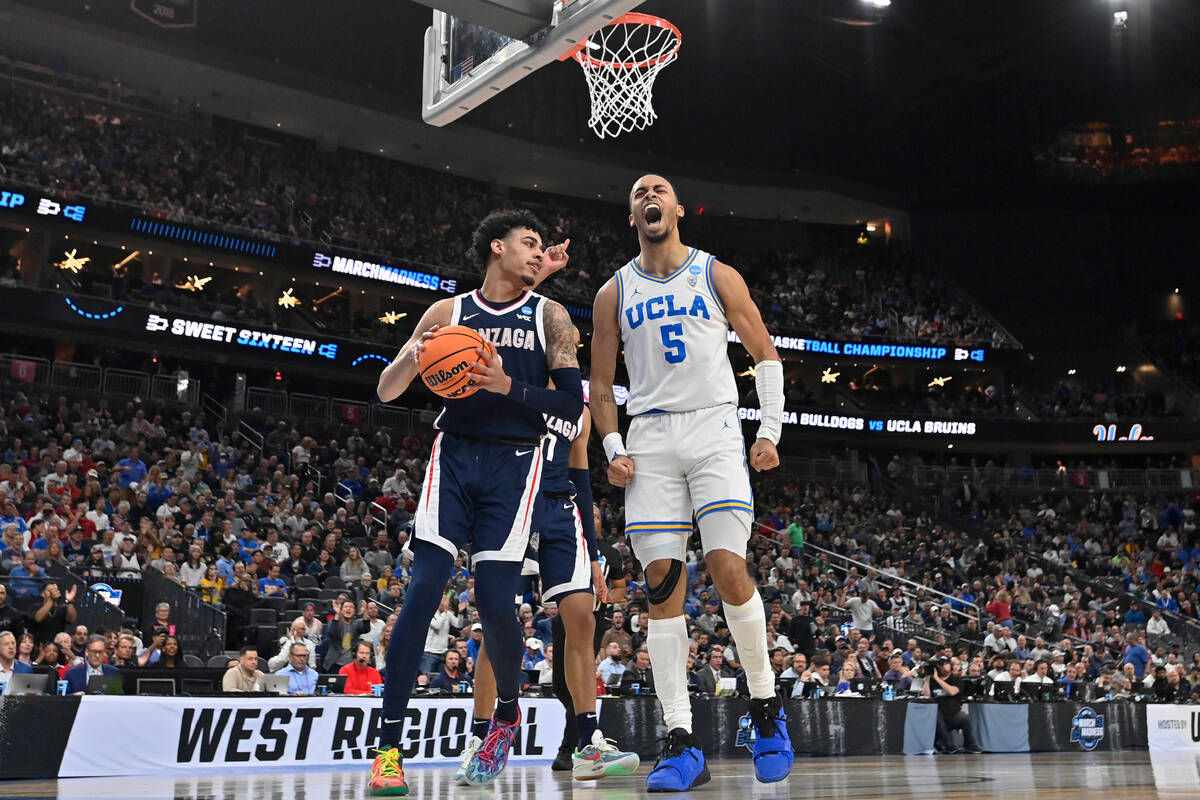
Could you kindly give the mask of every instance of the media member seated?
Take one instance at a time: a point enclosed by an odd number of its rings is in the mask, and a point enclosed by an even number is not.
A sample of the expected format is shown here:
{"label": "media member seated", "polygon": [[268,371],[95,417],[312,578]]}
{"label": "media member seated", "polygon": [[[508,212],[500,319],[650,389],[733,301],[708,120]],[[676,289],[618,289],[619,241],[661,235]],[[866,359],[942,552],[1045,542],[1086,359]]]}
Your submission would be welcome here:
{"label": "media member seated", "polygon": [[372,685],[383,683],[383,678],[377,669],[373,665],[373,649],[369,642],[360,641],[356,644],[354,660],[344,666],[339,670],[339,674],[347,676],[345,695],[370,695]]}
{"label": "media member seated", "polygon": [[298,640],[292,642],[287,649],[286,656],[288,664],[273,674],[289,676],[288,695],[314,695],[318,677],[318,673],[310,667],[310,643],[306,640]]}
{"label": "media member seated", "polygon": [[261,691],[261,680],[264,673],[258,669],[258,655],[257,648],[251,644],[241,647],[237,663],[231,666],[225,674],[222,681],[222,692],[256,692]]}
{"label": "media member seated", "polygon": [[433,677],[429,684],[429,688],[449,693],[457,692],[460,684],[464,682],[469,685],[473,684],[472,677],[461,670],[460,661],[461,657],[457,649],[450,649],[445,652],[443,669]]}
{"label": "media member seated", "polygon": [[85,651],[85,661],[66,671],[64,678],[67,682],[67,692],[71,694],[85,694],[89,678],[94,675],[120,675],[120,670],[106,663],[107,659],[107,644],[104,636],[94,635],[88,639]]}
{"label": "media member seated", "polygon": [[633,664],[626,669],[621,678],[621,687],[623,691],[630,692],[633,684],[640,684],[640,693],[647,694],[654,693],[654,686],[653,673],[651,669],[649,653],[645,648],[640,648],[635,655]]}
{"label": "media member seated", "polygon": [[32,666],[17,659],[17,641],[12,631],[0,631],[0,682],[8,684],[14,675],[33,673]]}

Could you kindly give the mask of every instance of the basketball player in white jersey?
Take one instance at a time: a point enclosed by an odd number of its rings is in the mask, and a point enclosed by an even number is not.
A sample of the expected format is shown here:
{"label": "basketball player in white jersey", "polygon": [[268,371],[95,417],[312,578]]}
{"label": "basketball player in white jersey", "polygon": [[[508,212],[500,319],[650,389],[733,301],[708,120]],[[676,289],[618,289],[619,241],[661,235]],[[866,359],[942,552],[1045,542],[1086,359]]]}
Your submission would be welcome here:
{"label": "basketball player in white jersey", "polygon": [[[637,231],[642,252],[601,287],[594,304],[590,407],[609,462],[609,482],[625,488],[626,534],[645,572],[650,608],[647,642],[669,741],[647,779],[648,791],[686,791],[710,780],[700,744],[693,734],[686,674],[688,635],[683,611],[685,547],[696,518],[707,565],[723,601],[725,616],[748,680],[756,778],[767,783],[786,779],[794,758],[767,651],[764,606],[747,569],[745,556],[753,515],[753,501],[737,406],[738,393],[728,355],[728,329],[732,326],[755,361],[755,379],[762,420],[749,453],[749,466],[759,471],[777,466],[783,404],[783,366],[742,277],[731,267],[680,241],[677,223],[685,214],[669,181],[657,175],[645,175],[631,189],[629,222]],[[632,418],[627,447],[620,434],[613,385],[618,351],[623,350],[630,383],[627,409]]]}

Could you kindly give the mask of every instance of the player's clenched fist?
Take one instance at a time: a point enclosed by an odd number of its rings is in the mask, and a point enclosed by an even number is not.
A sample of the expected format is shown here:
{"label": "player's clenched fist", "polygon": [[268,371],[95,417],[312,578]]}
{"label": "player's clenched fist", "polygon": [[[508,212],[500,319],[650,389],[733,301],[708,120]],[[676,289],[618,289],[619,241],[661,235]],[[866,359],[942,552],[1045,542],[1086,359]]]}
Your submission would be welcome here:
{"label": "player's clenched fist", "polygon": [[621,455],[613,459],[608,468],[608,478],[611,485],[619,487],[624,487],[628,485],[634,476],[635,469],[633,460],[627,456]]}
{"label": "player's clenched fist", "polygon": [[776,447],[772,442],[767,439],[760,438],[756,440],[749,453],[750,466],[757,471],[772,469],[778,466],[780,461]]}

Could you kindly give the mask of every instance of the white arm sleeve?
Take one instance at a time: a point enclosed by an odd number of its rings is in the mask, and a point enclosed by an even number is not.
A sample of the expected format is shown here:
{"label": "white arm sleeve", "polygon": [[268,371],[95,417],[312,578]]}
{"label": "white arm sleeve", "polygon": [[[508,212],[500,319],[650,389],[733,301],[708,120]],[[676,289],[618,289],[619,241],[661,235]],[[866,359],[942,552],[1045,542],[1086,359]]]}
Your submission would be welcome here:
{"label": "white arm sleeve", "polygon": [[756,437],[766,439],[777,445],[781,434],[782,416],[784,406],[783,375],[782,362],[774,360],[758,362],[755,367],[755,385],[761,411],[761,421]]}

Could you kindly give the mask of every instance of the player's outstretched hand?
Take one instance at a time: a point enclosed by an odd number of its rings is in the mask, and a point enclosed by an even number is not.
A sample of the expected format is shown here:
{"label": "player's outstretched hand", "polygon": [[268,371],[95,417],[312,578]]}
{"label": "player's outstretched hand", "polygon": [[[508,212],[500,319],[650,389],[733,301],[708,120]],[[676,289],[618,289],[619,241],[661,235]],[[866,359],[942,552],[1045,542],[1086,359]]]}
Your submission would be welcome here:
{"label": "player's outstretched hand", "polygon": [[593,587],[597,601],[601,603],[607,602],[608,588],[599,561],[591,561]]}
{"label": "player's outstretched hand", "polygon": [[541,266],[539,270],[539,279],[544,280],[563,268],[569,262],[569,256],[566,252],[571,239],[567,238],[562,244],[554,245],[545,250],[541,262]]}
{"label": "player's outstretched hand", "polygon": [[506,396],[512,389],[512,380],[504,371],[502,358],[496,350],[490,346],[485,348],[475,348],[480,357],[472,369],[474,376],[470,382],[485,390]]}
{"label": "player's outstretched hand", "polygon": [[779,466],[780,462],[776,446],[769,439],[758,438],[750,450],[749,457],[750,466],[757,471],[769,470]]}
{"label": "player's outstretched hand", "polygon": [[633,460],[627,456],[623,455],[618,455],[610,464],[608,468],[608,478],[611,485],[619,487],[624,487],[628,485],[634,476],[635,468]]}

